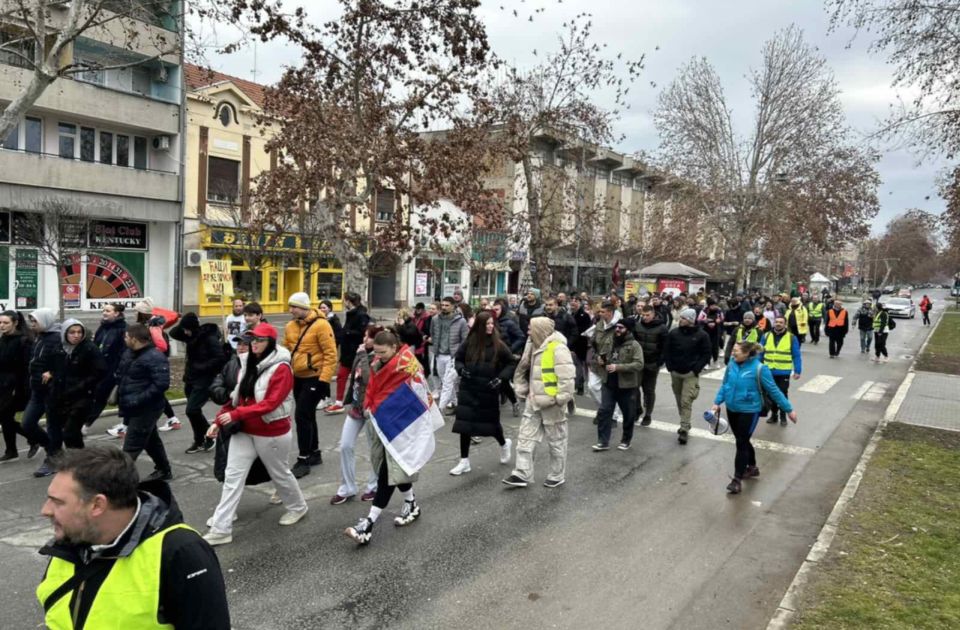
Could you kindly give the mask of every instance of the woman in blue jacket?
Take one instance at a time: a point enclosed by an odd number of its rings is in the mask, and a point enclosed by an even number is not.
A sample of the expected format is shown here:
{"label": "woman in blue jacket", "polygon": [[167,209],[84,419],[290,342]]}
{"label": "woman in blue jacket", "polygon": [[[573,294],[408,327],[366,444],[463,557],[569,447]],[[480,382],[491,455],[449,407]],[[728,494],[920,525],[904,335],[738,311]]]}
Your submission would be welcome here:
{"label": "woman in blue jacket", "polygon": [[735,475],[726,489],[732,494],[740,493],[742,479],[760,476],[756,463],[755,452],[750,440],[758,421],[763,404],[760,385],[775,405],[786,412],[789,419],[796,424],[797,415],[790,402],[777,386],[769,368],[761,363],[759,355],[763,347],[756,343],[744,341],[735,344],[732,354],[733,361],[728,365],[722,385],[716,396],[712,410],[714,414],[719,413],[720,405],[725,404],[730,428],[736,439]]}

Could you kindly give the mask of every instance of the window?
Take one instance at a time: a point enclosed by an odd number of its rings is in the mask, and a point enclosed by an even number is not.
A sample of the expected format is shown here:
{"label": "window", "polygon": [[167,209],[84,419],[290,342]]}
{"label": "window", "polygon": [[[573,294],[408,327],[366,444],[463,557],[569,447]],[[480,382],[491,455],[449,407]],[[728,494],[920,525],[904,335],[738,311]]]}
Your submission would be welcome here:
{"label": "window", "polygon": [[80,131],[80,159],[84,161],[91,162],[95,161],[95,144],[96,132],[94,128],[82,127]]}
{"label": "window", "polygon": [[136,169],[145,170],[147,167],[147,140],[143,137],[134,137],[134,166]]}
{"label": "window", "polygon": [[117,134],[116,139],[116,164],[119,166],[129,166],[130,149],[129,144],[129,136]]}
{"label": "window", "polygon": [[145,96],[151,96],[151,84],[152,78],[150,69],[142,67],[135,67],[131,69],[132,71],[132,91]]}
{"label": "window", "polygon": [[3,48],[0,52],[0,63],[25,68],[32,68],[31,60],[34,58],[34,42],[26,33],[20,34],[16,33],[0,32],[0,44]]}
{"label": "window", "polygon": [[221,103],[217,109],[216,117],[224,127],[228,127],[236,118],[235,112],[232,106],[228,103]]}
{"label": "window", "polygon": [[394,190],[388,189],[378,190],[376,196],[376,220],[379,222],[393,222],[395,209],[394,194]]}
{"label": "window", "polygon": [[210,156],[208,160],[208,201],[231,203],[235,202],[239,195],[239,173],[240,165],[238,161]]}
{"label": "window", "polygon": [[93,61],[85,59],[77,59],[76,63],[80,65],[87,66],[85,70],[76,74],[75,76],[77,80],[97,85],[104,85],[105,79],[105,72],[100,69],[96,69],[99,64]]}
{"label": "window", "polygon": [[63,158],[71,159],[75,158],[77,126],[73,124],[65,123],[60,122],[58,126],[59,142],[59,156]]}
{"label": "window", "polygon": [[27,152],[42,153],[42,120],[37,118],[27,117],[25,120],[25,149]]}
{"label": "window", "polygon": [[611,178],[611,184],[621,186],[624,184],[624,178],[622,174],[617,172],[613,172]]}
{"label": "window", "polygon": [[104,132],[100,131],[100,162],[104,164],[113,164],[113,134],[108,132]]}
{"label": "window", "polygon": [[329,299],[334,300],[342,298],[343,273],[318,272],[317,295],[317,299]]}
{"label": "window", "polygon": [[19,147],[19,139],[20,127],[18,123],[10,132],[5,140],[0,143],[0,148],[3,148],[11,150],[17,150]]}

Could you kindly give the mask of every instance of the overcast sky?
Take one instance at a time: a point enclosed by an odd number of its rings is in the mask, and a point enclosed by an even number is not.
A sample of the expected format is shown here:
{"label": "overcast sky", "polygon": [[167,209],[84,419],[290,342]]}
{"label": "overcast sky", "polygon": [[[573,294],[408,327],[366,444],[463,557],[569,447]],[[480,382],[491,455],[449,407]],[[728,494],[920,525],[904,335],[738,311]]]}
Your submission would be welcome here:
{"label": "overcast sky", "polygon": [[[826,58],[837,79],[850,125],[865,135],[871,132],[898,96],[890,86],[891,73],[882,56],[867,53],[868,34],[853,39],[850,30],[828,34],[829,16],[818,0],[559,0],[495,0],[483,3],[482,11],[493,49],[505,60],[523,68],[534,64],[533,50],[545,51],[554,48],[563,22],[584,11],[592,14],[596,41],[608,43],[608,49],[634,58],[646,53],[646,68],[639,84],[631,90],[631,109],[618,124],[618,131],[626,136],[617,149],[628,154],[638,150],[654,153],[659,140],[651,118],[659,91],[673,79],[679,67],[696,55],[706,57],[718,71],[742,134],[753,110],[745,74],[760,64],[761,45],[777,31],[795,23]],[[876,234],[897,214],[913,207],[940,213],[945,205],[936,193],[936,177],[943,164],[933,159],[918,165],[913,153],[887,146],[878,167],[882,180],[880,192],[881,209],[873,227]],[[262,83],[272,83],[280,77],[284,66],[299,63],[296,48],[280,43],[267,43],[232,55],[209,59],[214,69]],[[300,4],[319,19],[329,19],[339,5],[332,0],[286,1],[287,8]],[[547,10],[535,14],[533,23],[526,19],[539,7]],[[520,18],[512,17],[515,8]],[[255,55],[257,73],[253,73]]]}

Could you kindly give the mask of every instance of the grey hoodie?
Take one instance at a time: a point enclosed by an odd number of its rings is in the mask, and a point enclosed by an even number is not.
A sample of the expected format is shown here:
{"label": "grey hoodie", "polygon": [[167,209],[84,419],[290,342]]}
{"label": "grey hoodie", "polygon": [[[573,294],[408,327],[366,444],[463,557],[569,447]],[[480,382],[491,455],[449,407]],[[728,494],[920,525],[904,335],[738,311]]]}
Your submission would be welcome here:
{"label": "grey hoodie", "polygon": [[86,329],[80,321],[74,318],[65,319],[60,326],[61,341],[65,352],[68,356],[77,347],[70,344],[67,339],[67,333],[72,326],[79,325],[83,331],[84,337],[86,337]]}
{"label": "grey hoodie", "polygon": [[56,323],[57,312],[50,308],[37,308],[29,316],[36,320],[40,328],[40,332],[47,332]]}

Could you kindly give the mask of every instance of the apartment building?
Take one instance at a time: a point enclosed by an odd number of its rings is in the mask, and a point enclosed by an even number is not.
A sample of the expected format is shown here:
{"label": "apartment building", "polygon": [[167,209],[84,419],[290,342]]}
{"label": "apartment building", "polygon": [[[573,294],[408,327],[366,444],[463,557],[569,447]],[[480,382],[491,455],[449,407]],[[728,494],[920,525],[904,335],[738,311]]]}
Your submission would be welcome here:
{"label": "apartment building", "polygon": [[[181,146],[182,80],[180,52],[157,56],[157,40],[178,41],[180,30],[175,1],[163,10],[145,11],[123,25],[138,32],[121,47],[104,29],[90,31],[71,44],[63,53],[71,62],[116,69],[94,70],[56,80],[18,122],[16,129],[0,141],[0,309],[56,306],[62,293],[67,309],[96,310],[111,301],[131,305],[148,294],[158,304],[175,304],[178,230],[181,214]],[[52,202],[77,211],[84,225],[73,238],[78,252],[63,268],[38,264],[38,250],[20,229]],[[30,80],[33,71],[23,57],[10,50],[0,50],[0,109],[17,97]],[[0,41],[10,42],[22,36],[23,28],[8,14],[0,23]],[[49,28],[54,31],[65,17],[68,7],[51,4]],[[28,55],[33,51],[26,42],[17,50]]]}

